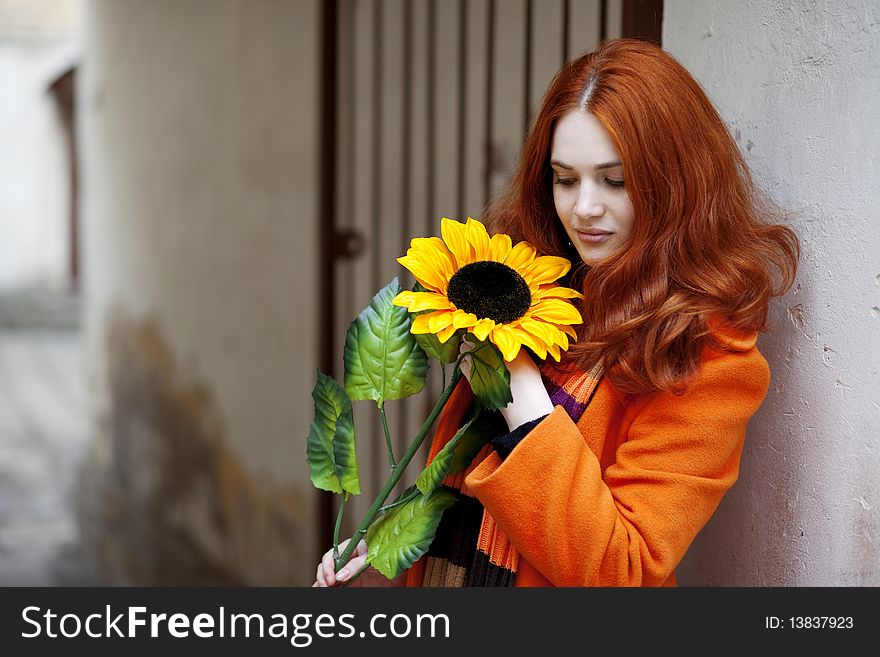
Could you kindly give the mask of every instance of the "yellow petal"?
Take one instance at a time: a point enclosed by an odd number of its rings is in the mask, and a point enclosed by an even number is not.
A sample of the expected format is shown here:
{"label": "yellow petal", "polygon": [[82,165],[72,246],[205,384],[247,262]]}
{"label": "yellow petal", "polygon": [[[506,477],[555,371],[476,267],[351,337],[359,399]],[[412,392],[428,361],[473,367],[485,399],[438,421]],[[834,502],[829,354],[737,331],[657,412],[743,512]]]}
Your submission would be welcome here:
{"label": "yellow petal", "polygon": [[422,286],[443,294],[446,292],[448,281],[430,262],[422,261],[418,256],[408,255],[396,259],[399,263],[410,271]]}
{"label": "yellow petal", "polygon": [[495,322],[487,318],[479,320],[470,331],[481,341],[484,341],[486,338],[495,327]]}
{"label": "yellow petal", "polygon": [[504,263],[513,269],[518,271],[520,267],[524,266],[535,259],[536,251],[534,247],[523,240],[513,247],[504,262]]}
{"label": "yellow petal", "polygon": [[397,300],[406,293],[402,292],[394,300],[395,305],[406,305],[411,313],[420,312],[426,310],[433,310],[454,309],[454,306],[445,295],[439,294],[432,292],[410,292],[407,298],[408,304],[397,303]]}
{"label": "yellow petal", "polygon": [[563,350],[567,350],[568,346],[568,336],[561,326],[556,325],[543,322],[537,322],[538,326],[531,324],[528,325],[529,330],[542,338],[546,344],[550,345],[554,344],[560,346]]}
{"label": "yellow petal", "polygon": [[554,256],[541,256],[517,270],[530,286],[537,286],[543,284],[550,283],[555,281],[569,271],[571,264],[567,259]]}
{"label": "yellow petal", "polygon": [[437,337],[440,342],[445,343],[457,330],[454,326],[450,326],[437,333]]}
{"label": "yellow petal", "polygon": [[560,348],[556,345],[550,345],[548,348],[548,354],[552,356],[558,363],[560,360]]}
{"label": "yellow petal", "polygon": [[557,325],[539,321],[528,317],[519,322],[520,329],[536,336],[546,344],[549,348],[554,346],[566,351],[569,346],[569,336],[576,340],[577,336],[575,331],[572,327],[563,325]]}
{"label": "yellow petal", "polygon": [[437,317],[444,316],[451,317],[452,313],[447,310],[440,310],[437,311],[416,316],[413,320],[411,328],[411,333],[416,334],[423,334],[432,333],[436,332],[431,328],[431,320],[437,321]]}
{"label": "yellow petal", "polygon": [[492,331],[491,340],[499,349],[507,362],[511,362],[516,358],[521,346],[521,342],[517,334],[510,327],[503,325],[499,325]]}
{"label": "yellow petal", "polygon": [[433,264],[438,271],[442,272],[447,279],[451,277],[456,271],[455,261],[453,256],[443,241],[440,237],[433,236],[426,238],[414,238],[411,242],[411,246],[406,255],[414,255],[424,262]]}
{"label": "yellow petal", "polygon": [[569,344],[567,335],[557,327],[555,327],[558,334],[555,344],[557,344],[565,352],[568,348]]}
{"label": "yellow petal", "polygon": [[490,240],[487,231],[482,223],[469,217],[468,216],[466,224],[466,236],[473,249],[474,257],[474,261],[480,261],[489,260],[490,252]]}
{"label": "yellow petal", "polygon": [[426,315],[428,318],[428,326],[432,333],[438,333],[452,324],[453,312],[446,310],[440,311]]}
{"label": "yellow petal", "polygon": [[532,292],[533,299],[552,298],[574,298],[583,299],[583,295],[579,292],[573,289],[553,284],[540,285],[539,289]]}
{"label": "yellow petal", "polygon": [[473,327],[478,322],[478,318],[474,314],[458,309],[453,314],[452,326],[456,329]]}
{"label": "yellow petal", "polygon": [[534,335],[520,328],[513,328],[523,345],[528,347],[537,355],[542,359],[546,359],[547,351],[546,344]]}
{"label": "yellow petal", "polygon": [[496,234],[491,237],[489,251],[489,259],[498,262],[503,263],[511,251],[512,245],[512,240],[507,234]]}
{"label": "yellow petal", "polygon": [[443,240],[454,257],[456,262],[456,268],[459,269],[468,264],[474,262],[473,248],[467,240],[467,231],[465,225],[459,222],[444,217],[441,221],[441,231]]}
{"label": "yellow petal", "polygon": [[533,317],[550,323],[561,324],[579,324],[583,322],[579,311],[572,304],[560,299],[549,298],[540,300],[529,309],[529,315]]}
{"label": "yellow petal", "polygon": [[523,318],[519,323],[520,328],[534,335],[546,344],[553,344],[555,335],[551,329],[550,325],[530,318]]}

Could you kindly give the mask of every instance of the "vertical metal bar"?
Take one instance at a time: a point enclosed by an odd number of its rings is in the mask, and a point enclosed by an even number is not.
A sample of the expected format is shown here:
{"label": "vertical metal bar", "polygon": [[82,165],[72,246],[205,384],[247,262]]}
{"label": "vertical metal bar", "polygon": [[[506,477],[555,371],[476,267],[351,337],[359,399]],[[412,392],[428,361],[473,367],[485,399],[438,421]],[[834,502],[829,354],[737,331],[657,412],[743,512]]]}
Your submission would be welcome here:
{"label": "vertical metal bar", "polygon": [[[383,31],[382,10],[383,0],[373,0],[373,42],[372,69],[373,73],[372,94],[372,122],[371,203],[370,270],[372,289],[377,291],[382,287],[381,274],[381,223],[383,126]],[[372,449],[370,472],[373,490],[378,490],[381,485],[381,473],[380,466],[387,458],[384,452],[385,439],[379,435],[379,421],[372,421],[370,425],[370,442]]]}
{"label": "vertical metal bar", "polygon": [[[339,201],[344,204],[342,212],[338,216],[339,223],[347,229],[354,229],[356,225],[355,214],[362,214],[356,210],[357,195],[357,145],[358,113],[354,110],[358,89],[357,51],[360,38],[354,0],[337,0],[339,4],[338,50],[345,53],[345,60],[340,62],[338,75],[345,84],[347,105],[338,110],[343,118],[345,128],[340,136],[344,135],[344,155],[338,165],[345,167],[344,188],[339,191]],[[341,295],[337,307],[344,316],[336,319],[341,332],[347,330],[342,327],[353,318],[362,302],[356,295],[356,266],[353,260],[347,260],[338,270],[338,282],[335,294]],[[352,513],[357,507],[356,503],[349,506],[349,512],[343,522],[348,537],[352,533],[355,520]],[[339,349],[342,345],[341,334],[334,345],[339,363]],[[324,549],[330,544],[326,541]]]}
{"label": "vertical metal bar", "polygon": [[373,52],[372,117],[372,163],[371,233],[370,237],[371,249],[371,274],[372,288],[377,290],[382,286],[380,261],[381,227],[381,203],[383,132],[383,29],[382,12],[383,0],[373,0]]}
{"label": "vertical metal bar", "polygon": [[467,48],[468,42],[467,15],[467,5],[466,0],[459,0],[459,36],[460,40],[459,55],[459,84],[458,125],[456,185],[457,220],[464,221],[466,212],[464,198],[465,192],[466,162],[465,158],[466,138],[467,128],[466,124],[467,104]]}
{"label": "vertical metal bar", "polygon": [[403,3],[404,11],[403,23],[402,100],[402,129],[401,152],[402,171],[401,190],[401,206],[402,232],[399,250],[402,257],[405,253],[410,241],[412,228],[410,219],[411,203],[412,155],[411,151],[412,131],[413,71],[412,61],[413,57],[413,18],[412,3],[407,1]]}
{"label": "vertical metal bar", "polygon": [[[344,217],[350,218],[354,217],[355,211],[356,168],[355,164],[356,152],[356,113],[351,106],[345,110],[346,132],[347,140],[345,144],[345,178],[347,186],[344,197],[345,201]],[[345,70],[347,71],[348,99],[355,99],[357,87],[357,53],[358,31],[356,25],[356,15],[352,1],[348,0],[345,6],[345,22],[348,26],[346,37],[349,42]],[[355,282],[355,266],[348,266],[344,268],[346,276],[343,286],[345,296],[344,303],[341,307],[345,308],[351,318],[356,311],[354,298]],[[350,105],[355,105],[352,101]]]}
{"label": "vertical metal bar", "polygon": [[569,37],[570,7],[570,0],[563,0],[562,23],[562,36],[561,40],[562,46],[562,60],[561,65],[568,61],[570,52]]}
{"label": "vertical metal bar", "polygon": [[646,40],[661,46],[662,30],[663,0],[623,0],[621,10],[621,36]]}
{"label": "vertical metal bar", "polygon": [[525,4],[524,29],[524,83],[523,132],[524,138],[528,133],[530,125],[531,103],[531,82],[532,78],[531,63],[532,39],[531,19],[533,0],[526,0]]}
{"label": "vertical metal bar", "polygon": [[[435,217],[436,171],[436,134],[436,59],[437,41],[436,18],[436,0],[428,0],[427,10],[426,35],[427,50],[426,65],[426,170],[425,217],[426,235],[432,235],[438,232],[439,218]],[[433,394],[424,394],[422,416],[427,417],[430,413],[435,401]],[[426,386],[426,392],[430,389]]]}
{"label": "vertical metal bar", "polygon": [[425,200],[425,210],[426,234],[430,235],[435,233],[437,220],[434,216],[435,192],[435,170],[436,84],[436,0],[428,0],[427,13],[427,32],[426,41],[427,45],[426,72],[427,97],[426,104],[426,164],[427,186]]}
{"label": "vertical metal bar", "polygon": [[[412,159],[411,155],[412,125],[413,67],[412,65],[413,49],[413,41],[412,37],[413,23],[412,2],[406,0],[403,4],[403,46],[402,69],[402,129],[401,152],[402,171],[401,186],[401,216],[402,226],[399,252],[401,256],[405,254],[411,237],[412,226],[410,221],[411,199]],[[397,432],[399,443],[397,447],[401,454],[406,447],[409,439],[407,435],[409,403],[405,402],[399,405]],[[408,276],[405,282],[408,286]]]}
{"label": "vertical metal bar", "polygon": [[491,199],[491,184],[493,165],[492,119],[494,108],[494,92],[493,88],[494,78],[495,23],[496,15],[496,9],[495,0],[489,0],[488,11],[486,46],[487,73],[486,84],[486,108],[484,129],[485,139],[484,199],[487,205]]}
{"label": "vertical metal bar", "polygon": [[[335,205],[336,191],[334,187],[336,163],[337,77],[337,42],[338,0],[327,0],[321,4],[321,59],[323,66],[320,89],[319,166],[319,271],[318,280],[320,307],[318,314],[319,366],[326,374],[334,376],[335,317],[334,294],[336,285],[334,247],[336,209]],[[333,494],[322,491],[319,496],[317,543],[317,554],[322,555],[333,530]]]}

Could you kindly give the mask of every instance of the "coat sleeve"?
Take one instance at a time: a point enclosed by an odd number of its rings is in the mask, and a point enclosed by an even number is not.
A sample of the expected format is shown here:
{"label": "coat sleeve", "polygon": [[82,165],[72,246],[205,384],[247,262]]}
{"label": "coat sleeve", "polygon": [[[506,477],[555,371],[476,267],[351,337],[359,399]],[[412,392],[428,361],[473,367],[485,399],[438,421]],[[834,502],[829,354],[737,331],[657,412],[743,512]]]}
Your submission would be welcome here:
{"label": "coat sleeve", "polygon": [[666,581],[737,476],[747,423],[762,402],[769,385],[769,368],[756,348],[743,353],[725,353],[704,361],[698,377],[684,394],[658,393],[632,413],[613,462],[604,472],[576,425],[560,405],[527,434],[504,461],[493,452],[468,475],[467,485],[494,518],[523,557],[556,586],[656,586]]}

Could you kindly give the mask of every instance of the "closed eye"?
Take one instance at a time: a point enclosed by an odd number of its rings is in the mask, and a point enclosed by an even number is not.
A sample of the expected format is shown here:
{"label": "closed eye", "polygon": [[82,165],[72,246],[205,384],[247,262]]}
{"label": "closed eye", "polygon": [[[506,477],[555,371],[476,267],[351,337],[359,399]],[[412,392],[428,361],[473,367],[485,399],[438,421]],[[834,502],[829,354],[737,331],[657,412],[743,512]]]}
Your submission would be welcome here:
{"label": "closed eye", "polygon": [[574,185],[577,181],[577,180],[573,178],[563,178],[555,175],[554,180],[554,184],[557,184],[563,187],[570,187]]}

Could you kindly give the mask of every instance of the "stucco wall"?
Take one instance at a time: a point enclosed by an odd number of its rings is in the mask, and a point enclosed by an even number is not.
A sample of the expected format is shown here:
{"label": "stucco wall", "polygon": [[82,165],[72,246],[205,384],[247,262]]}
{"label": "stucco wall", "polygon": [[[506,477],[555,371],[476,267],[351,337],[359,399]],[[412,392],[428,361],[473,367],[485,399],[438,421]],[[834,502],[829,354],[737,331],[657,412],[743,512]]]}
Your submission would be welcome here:
{"label": "stucco wall", "polygon": [[679,571],[681,583],[699,585],[880,585],[880,310],[880,165],[876,154],[880,136],[880,6],[874,0],[741,2],[666,0],[662,43],[700,80],[735,135],[758,181],[775,201],[791,212],[791,224],[802,239],[802,260],[796,286],[771,312],[775,328],[758,342],[772,369],[770,394],[751,423],[739,480],[688,554]]}
{"label": "stucco wall", "polygon": [[93,0],[88,4],[87,41],[79,89],[83,177],[85,337],[96,436],[81,491],[80,518],[87,539],[113,582],[299,584],[314,561],[313,494],[305,462],[305,438],[312,415],[310,393],[316,369],[316,196],[318,3],[226,0],[210,2]]}

